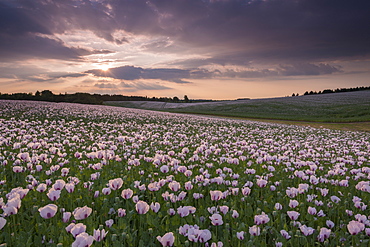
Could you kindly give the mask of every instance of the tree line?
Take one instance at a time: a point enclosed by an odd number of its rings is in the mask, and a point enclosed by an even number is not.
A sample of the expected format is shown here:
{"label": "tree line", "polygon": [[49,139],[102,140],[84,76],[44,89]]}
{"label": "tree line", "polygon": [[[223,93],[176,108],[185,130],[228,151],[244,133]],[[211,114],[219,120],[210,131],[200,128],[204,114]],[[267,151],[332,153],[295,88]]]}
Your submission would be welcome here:
{"label": "tree line", "polygon": [[176,96],[172,98],[170,97],[158,97],[136,96],[114,95],[103,94],[105,95],[98,94],[80,93],[81,92],[70,94],[55,94],[49,90],[44,90],[42,91],[37,91],[35,94],[31,93],[22,93],[4,94],[0,93],[0,99],[17,100],[32,100],[37,101],[60,102],[76,103],[89,104],[102,104],[106,101],[156,101],[161,102],[182,103],[203,102],[212,100],[190,100],[186,94],[182,100]]}
{"label": "tree line", "polygon": [[[70,94],[55,94],[49,90],[44,90],[42,91],[37,91],[35,94],[31,93],[19,93],[7,94],[9,93],[2,94],[0,91],[0,99],[15,100],[31,100],[38,101],[61,102],[75,103],[90,104],[102,104],[106,101],[155,101],[159,102],[180,103],[208,102],[212,101],[214,100],[206,100],[200,99],[196,100],[192,99],[190,100],[186,94],[182,100],[176,96],[172,97],[158,97],[136,96],[115,95],[82,93],[81,92]],[[334,90],[330,89],[326,89],[318,92],[314,91],[306,92],[302,95],[326,94],[331,93],[348,92],[357,91],[370,90],[370,86],[366,87],[362,86],[361,87],[351,88],[338,88]],[[299,96],[299,94],[292,93],[292,96]]]}
{"label": "tree line", "polygon": [[[346,92],[361,91],[366,90],[370,90],[370,86],[366,87],[362,86],[361,87],[345,88],[338,88],[333,90],[331,89],[326,89],[322,91],[309,91],[311,92],[306,91],[303,95],[309,95],[322,94],[335,93]],[[292,96],[299,96],[298,92],[297,94],[293,93]]]}

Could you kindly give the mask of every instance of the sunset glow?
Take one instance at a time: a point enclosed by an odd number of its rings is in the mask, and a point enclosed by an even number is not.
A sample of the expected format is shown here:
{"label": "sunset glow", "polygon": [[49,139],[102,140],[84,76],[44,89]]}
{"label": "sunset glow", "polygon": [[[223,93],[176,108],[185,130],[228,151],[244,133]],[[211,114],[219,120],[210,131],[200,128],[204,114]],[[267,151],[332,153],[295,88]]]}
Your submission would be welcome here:
{"label": "sunset glow", "polygon": [[100,68],[101,70],[106,72],[107,70],[108,72],[109,68],[108,66],[101,66]]}

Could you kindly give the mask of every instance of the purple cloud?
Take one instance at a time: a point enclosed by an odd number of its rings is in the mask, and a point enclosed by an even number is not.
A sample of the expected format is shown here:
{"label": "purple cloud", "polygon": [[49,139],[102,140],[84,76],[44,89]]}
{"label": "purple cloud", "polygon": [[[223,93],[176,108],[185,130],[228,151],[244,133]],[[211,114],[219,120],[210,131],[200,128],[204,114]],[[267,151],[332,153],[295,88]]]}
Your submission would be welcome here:
{"label": "purple cloud", "polygon": [[128,80],[149,79],[159,79],[173,82],[178,83],[191,83],[182,79],[190,78],[191,70],[173,69],[160,68],[154,69],[145,69],[140,67],[128,66],[123,66],[121,67],[111,68],[107,71],[99,70],[101,69],[96,69],[85,71],[85,73],[94,74],[92,75],[103,77],[108,77],[118,79]]}

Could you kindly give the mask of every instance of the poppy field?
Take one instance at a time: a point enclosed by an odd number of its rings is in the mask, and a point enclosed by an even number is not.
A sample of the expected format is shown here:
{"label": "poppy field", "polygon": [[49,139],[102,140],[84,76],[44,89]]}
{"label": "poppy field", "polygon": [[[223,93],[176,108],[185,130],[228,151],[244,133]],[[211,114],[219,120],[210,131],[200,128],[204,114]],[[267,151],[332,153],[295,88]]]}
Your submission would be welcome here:
{"label": "poppy field", "polygon": [[370,134],[365,132],[339,131],[298,126],[212,118],[121,108],[117,107],[23,101],[0,101],[0,246],[218,246],[370,246],[370,165],[369,160]]}

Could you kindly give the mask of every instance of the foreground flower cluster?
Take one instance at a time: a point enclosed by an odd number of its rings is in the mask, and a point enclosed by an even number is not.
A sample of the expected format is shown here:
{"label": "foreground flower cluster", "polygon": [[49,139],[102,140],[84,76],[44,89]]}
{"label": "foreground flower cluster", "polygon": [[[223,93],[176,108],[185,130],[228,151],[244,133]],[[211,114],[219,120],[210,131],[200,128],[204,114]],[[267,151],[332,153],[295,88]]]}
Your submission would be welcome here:
{"label": "foreground flower cluster", "polygon": [[370,135],[366,133],[333,131],[324,129],[232,120],[224,120],[110,107],[18,101],[0,101],[0,242],[12,246],[102,246],[368,246],[370,233],[370,166],[369,161]]}

